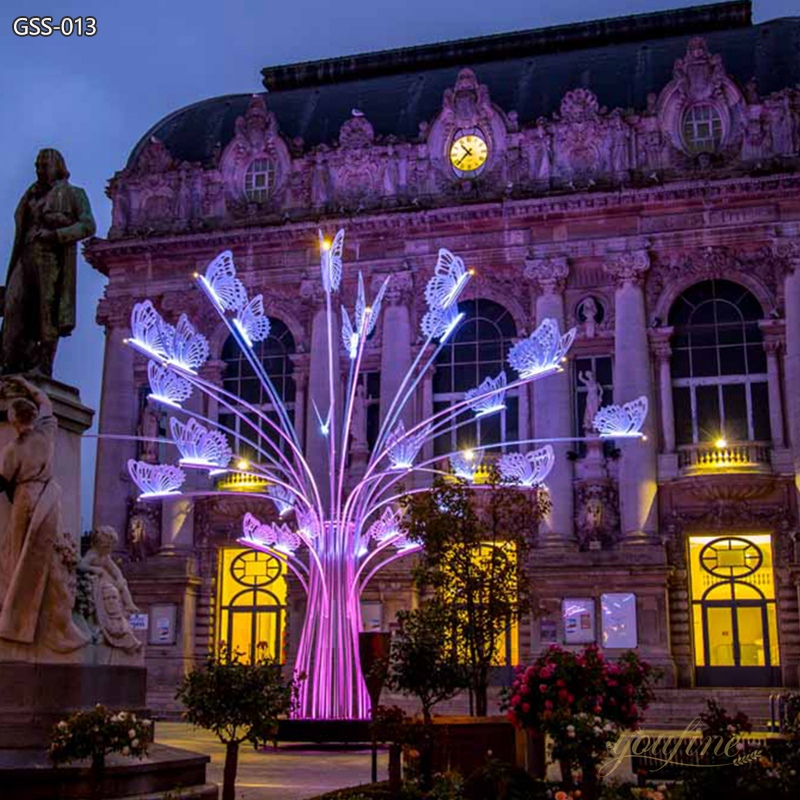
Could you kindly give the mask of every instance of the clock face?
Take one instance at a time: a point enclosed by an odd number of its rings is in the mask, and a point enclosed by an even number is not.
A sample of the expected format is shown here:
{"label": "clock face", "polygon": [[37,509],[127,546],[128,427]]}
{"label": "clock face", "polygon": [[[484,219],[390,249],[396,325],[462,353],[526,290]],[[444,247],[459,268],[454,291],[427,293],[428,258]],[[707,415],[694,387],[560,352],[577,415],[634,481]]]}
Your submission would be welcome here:
{"label": "clock face", "polygon": [[484,165],[488,156],[488,146],[485,140],[477,133],[457,134],[450,150],[450,161],[456,173],[471,173],[476,171]]}

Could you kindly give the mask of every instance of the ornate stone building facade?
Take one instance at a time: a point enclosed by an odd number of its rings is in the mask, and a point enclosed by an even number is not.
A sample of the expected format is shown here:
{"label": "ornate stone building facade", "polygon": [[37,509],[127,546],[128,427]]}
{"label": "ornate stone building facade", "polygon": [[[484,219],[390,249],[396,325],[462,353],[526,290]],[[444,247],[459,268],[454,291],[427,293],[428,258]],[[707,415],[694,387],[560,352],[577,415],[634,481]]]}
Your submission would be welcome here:
{"label": "ornate stone building facade", "polygon": [[[535,543],[537,614],[520,626],[514,649],[523,661],[551,642],[597,641],[609,648],[632,645],[664,670],[666,687],[799,685],[800,643],[797,481],[800,469],[800,74],[797,19],[751,25],[749,3],[733,3],[264,70],[265,94],[213,98],[175,112],[153,127],[109,184],[114,219],[106,238],[91,241],[86,257],[110,279],[97,314],[107,333],[100,424],[102,434],[159,438],[165,421],[146,399],[145,361],[124,346],[132,304],[148,296],[170,321],[184,311],[205,327],[213,352],[203,376],[262,405],[251,375],[207,316],[190,277],[223,249],[232,249],[242,281],[263,296],[273,327],[260,355],[299,427],[307,453],[321,452],[313,402],[324,387],[317,232],[347,228],[347,281],[361,268],[375,284],[393,274],[387,307],[366,355],[363,436],[368,447],[399,381],[417,352],[423,288],[441,245],[461,255],[476,272],[461,307],[468,320],[423,382],[412,419],[499,371],[509,346],[547,316],[579,330],[567,371],[519,391],[482,437],[562,439],[548,484],[554,506]],[[94,522],[127,531],[134,598],[148,614],[152,706],[167,709],[179,674],[221,639],[253,645],[262,638],[291,662],[303,601],[276,568],[234,548],[248,500],[138,502],[124,467],[129,458],[157,459],[165,444],[106,438],[99,443]],[[646,442],[605,444],[586,436],[586,409],[643,395],[650,400]],[[364,607],[365,626],[389,626],[397,609],[412,602],[405,572],[376,576]]]}

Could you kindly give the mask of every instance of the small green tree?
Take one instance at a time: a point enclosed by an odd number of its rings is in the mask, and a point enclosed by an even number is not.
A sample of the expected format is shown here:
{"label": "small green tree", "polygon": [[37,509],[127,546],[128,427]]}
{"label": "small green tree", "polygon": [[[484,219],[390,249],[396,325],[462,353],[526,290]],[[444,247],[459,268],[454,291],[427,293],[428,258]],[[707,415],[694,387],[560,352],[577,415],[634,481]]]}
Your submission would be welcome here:
{"label": "small green tree", "polygon": [[547,496],[535,489],[524,489],[503,484],[495,470],[490,470],[485,483],[476,488],[459,481],[437,480],[431,492],[408,495],[404,502],[409,537],[425,545],[415,577],[421,588],[432,587],[447,611],[443,629],[451,631],[459,657],[468,666],[477,716],[485,716],[488,711],[487,695],[491,669],[497,662],[508,631],[530,608],[528,564],[533,534],[549,503]]}
{"label": "small green tree", "polygon": [[421,704],[423,717],[423,728],[419,739],[421,780],[424,789],[430,788],[432,777],[432,756],[433,734],[432,710],[437,703],[450,699],[469,684],[469,673],[459,661],[453,642],[446,634],[450,611],[437,597],[425,602],[415,610],[398,612],[397,619],[399,627],[392,640],[390,664],[386,683],[389,688],[417,698]]}
{"label": "small green tree", "polygon": [[278,718],[291,710],[296,693],[293,681],[284,681],[280,664],[268,657],[260,646],[258,658],[252,663],[244,663],[239,652],[230,653],[222,646],[218,657],[210,656],[202,668],[196,669],[184,677],[175,697],[185,706],[184,718],[196,726],[212,731],[226,747],[222,800],[234,800],[239,748],[240,744],[248,740],[257,748],[277,739]]}

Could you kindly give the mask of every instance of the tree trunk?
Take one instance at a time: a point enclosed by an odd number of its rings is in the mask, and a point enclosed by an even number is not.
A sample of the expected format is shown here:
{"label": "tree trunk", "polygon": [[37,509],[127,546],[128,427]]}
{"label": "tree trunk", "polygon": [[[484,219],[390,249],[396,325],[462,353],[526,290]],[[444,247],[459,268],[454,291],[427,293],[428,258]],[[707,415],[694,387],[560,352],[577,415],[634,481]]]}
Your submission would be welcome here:
{"label": "tree trunk", "polygon": [[400,793],[402,785],[401,762],[401,757],[402,749],[400,745],[396,744],[390,744],[389,751],[389,785],[390,793],[394,796]]}
{"label": "tree trunk", "polygon": [[226,753],[223,777],[223,785],[222,800],[235,800],[235,788],[238,765],[238,760],[239,742],[231,741],[226,744]]}
{"label": "tree trunk", "polygon": [[488,714],[488,676],[479,676],[475,681],[474,687],[475,703],[475,716],[480,717],[486,717]]}
{"label": "tree trunk", "polygon": [[105,753],[97,753],[93,756],[90,771],[90,784],[91,800],[101,800],[104,794],[103,786],[103,782],[105,771]]}
{"label": "tree trunk", "polygon": [[420,777],[421,789],[425,792],[431,790],[433,783],[433,760],[434,738],[434,727],[429,710],[423,708],[423,724],[422,739],[420,749]]}

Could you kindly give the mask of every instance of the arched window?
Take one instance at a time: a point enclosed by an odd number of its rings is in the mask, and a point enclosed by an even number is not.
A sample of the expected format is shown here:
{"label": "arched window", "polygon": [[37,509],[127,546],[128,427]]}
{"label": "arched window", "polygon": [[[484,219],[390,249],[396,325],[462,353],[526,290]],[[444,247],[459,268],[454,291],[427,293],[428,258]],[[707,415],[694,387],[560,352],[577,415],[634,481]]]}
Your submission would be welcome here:
{"label": "arched window", "polygon": [[[291,356],[295,351],[294,339],[286,324],[272,317],[270,335],[264,340],[255,344],[254,351],[286,408],[290,420],[294,419],[295,384]],[[278,422],[278,413],[251,366],[235,340],[231,336],[223,347],[222,358],[226,365],[223,381],[223,388],[264,412],[273,421]],[[220,413],[220,423],[234,431],[244,439],[254,439],[254,430],[237,416],[229,413]],[[239,440],[235,449],[237,454],[256,461],[260,460],[252,447],[243,440]],[[268,438],[274,439],[269,426],[262,422],[261,429]]]}
{"label": "arched window", "polygon": [[711,444],[720,439],[731,441],[769,441],[770,435],[766,357],[758,321],[763,317],[762,307],[750,291],[735,283],[724,280],[710,280],[696,284],[685,291],[677,300],[670,311],[669,322],[674,328],[671,365],[676,438],[678,444]]}
{"label": "arched window", "polygon": [[[517,333],[515,324],[509,312],[502,306],[490,300],[477,299],[459,303],[459,310],[465,314],[465,318],[452,338],[438,356],[433,381],[434,412],[438,412],[463,399],[464,392],[478,386],[486,377],[495,377],[505,369],[510,383],[514,376],[508,374],[507,354]],[[457,449],[464,449],[478,444],[485,445],[518,439],[518,398],[513,390],[506,397],[506,409],[501,412],[474,419],[474,412],[468,409],[459,416],[458,421],[467,423],[451,431],[442,433],[435,441],[435,454],[442,455]]]}

